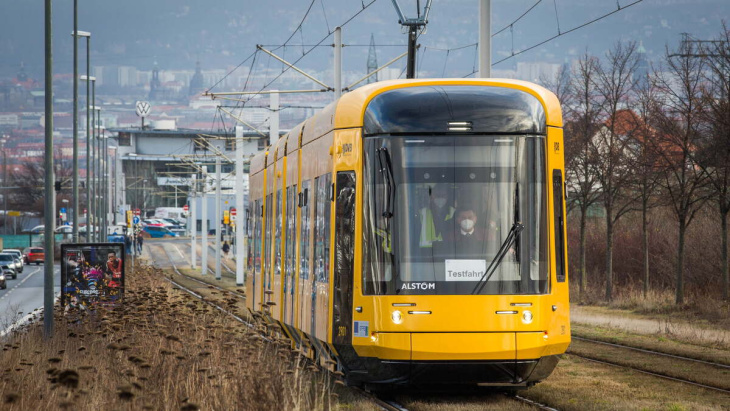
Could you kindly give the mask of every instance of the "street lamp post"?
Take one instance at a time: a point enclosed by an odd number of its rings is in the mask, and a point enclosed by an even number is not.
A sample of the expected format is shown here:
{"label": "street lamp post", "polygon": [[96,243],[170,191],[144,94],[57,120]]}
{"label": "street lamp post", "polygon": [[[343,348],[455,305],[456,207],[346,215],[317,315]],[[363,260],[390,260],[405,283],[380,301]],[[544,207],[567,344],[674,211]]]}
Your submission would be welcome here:
{"label": "street lamp post", "polygon": [[142,194],[143,204],[141,215],[142,220],[143,219],[146,218],[146,184],[148,180],[144,178],[143,183],[143,190]]}
{"label": "street lamp post", "polygon": [[86,241],[91,243],[91,237],[92,233],[91,228],[91,215],[92,211],[91,206],[92,202],[91,183],[91,155],[93,140],[91,136],[91,117],[90,94],[91,88],[88,82],[95,83],[95,77],[88,75],[89,67],[88,52],[90,35],[87,39],[87,75],[80,76],[81,80],[86,80],[87,91],[86,110],[87,117],[86,128],[86,197],[87,201],[86,208],[87,209],[86,218],[87,229],[86,232]]}
{"label": "street lamp post", "polygon": [[102,179],[101,168],[101,153],[100,118],[101,111],[100,107],[97,107],[95,101],[95,86],[92,90],[92,102],[94,105],[95,118],[94,129],[95,143],[94,162],[94,191],[95,195],[94,210],[94,215],[96,223],[95,234],[95,241],[100,242],[102,238],[102,225],[101,202],[102,198],[101,183]]}
{"label": "street lamp post", "polygon": [[103,149],[102,154],[103,167],[102,182],[103,180],[102,189],[102,214],[103,218],[102,222],[103,228],[102,241],[106,241],[108,233],[108,205],[110,197],[108,188],[109,174],[108,149],[108,139],[105,134],[105,130],[102,129],[102,145]]}
{"label": "street lamp post", "polygon": [[[72,219],[73,223],[72,233],[74,243],[78,243],[79,237],[78,233],[79,225],[79,189],[78,156],[78,84],[79,77],[78,74],[78,37],[83,37],[90,38],[90,32],[78,31],[78,0],[74,0],[74,31],[70,34],[74,37],[73,42],[73,65],[74,69],[73,80],[73,187],[72,189],[73,201],[72,205],[73,211]],[[87,46],[87,63],[88,61],[88,44]]]}

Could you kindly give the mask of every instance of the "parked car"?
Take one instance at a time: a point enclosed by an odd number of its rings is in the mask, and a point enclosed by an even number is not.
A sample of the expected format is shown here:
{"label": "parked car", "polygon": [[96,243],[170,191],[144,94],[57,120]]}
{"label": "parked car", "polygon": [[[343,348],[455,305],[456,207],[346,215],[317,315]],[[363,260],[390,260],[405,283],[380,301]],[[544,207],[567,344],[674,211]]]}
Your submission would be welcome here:
{"label": "parked car", "polygon": [[16,273],[22,273],[24,264],[22,263],[20,258],[18,258],[15,254],[11,253],[0,253],[0,262],[1,262],[7,258],[3,256],[9,255],[11,257],[11,261],[9,265]]}
{"label": "parked car", "polygon": [[148,225],[143,228],[143,232],[147,234],[151,238],[177,237],[178,235],[174,232],[165,227],[155,226]]}
{"label": "parked car", "polygon": [[143,220],[143,226],[151,226],[164,227],[168,227],[166,228],[172,227],[172,224],[171,224],[160,219],[145,219],[147,220]]}
{"label": "parked car", "polygon": [[2,269],[4,270],[0,271],[0,289],[7,289],[6,276],[10,275],[10,270],[8,269],[9,270]]}
{"label": "parked car", "polygon": [[163,218],[159,220],[161,220],[170,224],[178,228],[184,228],[186,227],[186,223],[172,218]]}
{"label": "parked car", "polygon": [[12,270],[11,276],[13,280],[17,278],[16,259],[12,254],[8,254],[0,253],[0,266],[3,270],[8,269]]}
{"label": "parked car", "polygon": [[21,250],[15,249],[5,249],[1,251],[3,252],[1,253],[9,253],[13,254],[20,260],[21,266],[20,272],[23,272],[23,268],[25,264],[25,262],[22,251]]}
{"label": "parked car", "polygon": [[37,266],[44,262],[45,253],[43,248],[37,247],[30,247],[25,249],[25,259],[27,264],[35,263]]}

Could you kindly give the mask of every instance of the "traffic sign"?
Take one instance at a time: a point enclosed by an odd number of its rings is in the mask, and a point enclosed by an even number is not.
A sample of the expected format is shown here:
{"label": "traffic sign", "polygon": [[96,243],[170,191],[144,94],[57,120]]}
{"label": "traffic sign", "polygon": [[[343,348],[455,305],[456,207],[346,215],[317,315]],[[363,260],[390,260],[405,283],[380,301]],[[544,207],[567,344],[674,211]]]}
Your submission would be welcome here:
{"label": "traffic sign", "polygon": [[186,203],[183,207],[183,209],[186,213],[189,209],[189,207]]}
{"label": "traffic sign", "polygon": [[236,216],[237,214],[237,212],[236,208],[231,208],[230,212],[231,216]]}
{"label": "traffic sign", "polygon": [[137,208],[137,209],[134,210],[134,214],[138,216],[141,214],[141,210]]}
{"label": "traffic sign", "polygon": [[139,224],[140,220],[141,219],[137,216],[134,216],[132,220],[133,222],[133,224]]}
{"label": "traffic sign", "polygon": [[146,117],[150,114],[151,108],[151,106],[149,102],[143,101],[137,101],[135,106],[136,108],[136,114],[140,117]]}

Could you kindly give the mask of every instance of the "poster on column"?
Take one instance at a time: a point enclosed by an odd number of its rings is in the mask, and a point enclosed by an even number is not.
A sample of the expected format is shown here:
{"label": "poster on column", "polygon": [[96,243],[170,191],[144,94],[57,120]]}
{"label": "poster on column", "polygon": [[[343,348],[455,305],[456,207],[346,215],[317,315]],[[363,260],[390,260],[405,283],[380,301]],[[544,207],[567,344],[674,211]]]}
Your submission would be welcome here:
{"label": "poster on column", "polygon": [[83,244],[61,244],[61,306],[73,309],[88,309],[97,304],[112,304],[120,301],[123,295],[125,282],[124,243],[85,243]]}

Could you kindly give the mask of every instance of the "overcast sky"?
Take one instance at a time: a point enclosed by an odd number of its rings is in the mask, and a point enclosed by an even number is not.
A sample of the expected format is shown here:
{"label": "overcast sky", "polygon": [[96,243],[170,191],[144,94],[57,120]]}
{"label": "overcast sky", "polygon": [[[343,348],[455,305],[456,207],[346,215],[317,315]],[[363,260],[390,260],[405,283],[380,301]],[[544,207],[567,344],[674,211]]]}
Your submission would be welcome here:
{"label": "overcast sky", "polygon": [[[80,0],[80,30],[92,31],[93,65],[127,65],[149,70],[156,60],[162,69],[193,69],[197,59],[201,60],[204,69],[231,68],[240,63],[255,50],[255,44],[281,45],[294,33],[287,47],[276,52],[294,61],[314,43],[332,44],[332,37],[324,39],[327,34],[359,11],[368,0],[315,0],[300,30],[295,31],[310,5],[310,0],[216,0],[131,0],[121,1],[99,0]],[[642,40],[651,59],[659,57],[667,44],[674,47],[684,31],[700,38],[710,38],[721,30],[721,19],[730,16],[730,0],[646,0],[595,23],[499,64],[495,68],[508,69],[518,62],[564,62],[585,51],[600,55],[617,40]],[[475,47],[453,50],[459,46],[476,43],[478,35],[478,0],[434,0],[427,31],[421,38],[420,69],[433,75],[462,76],[472,71],[475,60]],[[616,9],[616,2],[603,0],[544,0],[511,28],[493,38],[493,62],[555,35],[568,30]],[[23,60],[32,76],[41,78],[43,70],[43,2],[26,0],[0,0],[0,76],[13,75]],[[344,42],[353,46],[345,49],[345,70],[365,70],[368,47],[372,33],[378,46],[378,59],[381,64],[405,51],[406,37],[402,32],[391,0],[377,0],[344,27]],[[54,1],[54,71],[59,73],[71,72],[72,0],[58,1]],[[507,25],[532,6],[538,0],[493,0],[493,32]],[[320,47],[304,57],[299,64],[307,69],[323,69],[330,65],[332,51],[331,47]],[[415,1],[399,0],[405,14],[415,15]],[[263,67],[276,67],[277,63],[266,57],[259,57],[258,62]],[[621,5],[629,5],[633,0],[618,0]]]}

